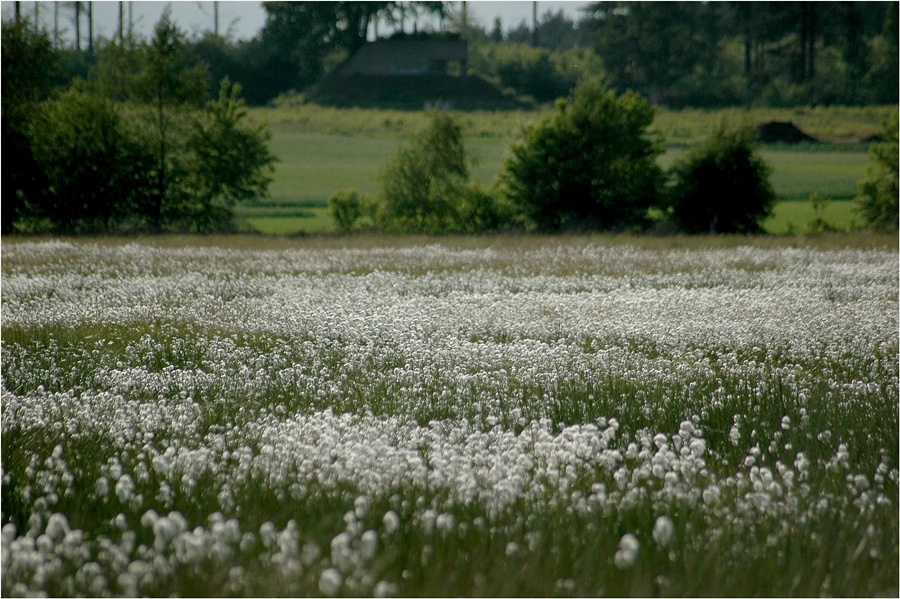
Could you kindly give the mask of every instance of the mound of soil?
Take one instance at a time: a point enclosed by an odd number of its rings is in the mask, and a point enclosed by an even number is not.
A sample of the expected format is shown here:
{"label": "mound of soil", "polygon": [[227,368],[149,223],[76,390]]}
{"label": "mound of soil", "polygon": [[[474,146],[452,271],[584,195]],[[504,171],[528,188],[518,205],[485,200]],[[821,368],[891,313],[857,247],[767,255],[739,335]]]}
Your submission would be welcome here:
{"label": "mound of soil", "polygon": [[432,106],[441,106],[461,110],[490,110],[511,109],[523,107],[520,102],[503,94],[498,88],[480,77],[412,76],[382,76],[352,75],[331,77],[319,82],[305,95],[308,101],[325,106],[346,107],[385,108],[409,110],[419,110]]}
{"label": "mound of soil", "polygon": [[886,141],[886,138],[880,133],[876,133],[866,137],[861,140],[864,143],[880,143]]}
{"label": "mound of soil", "polygon": [[786,143],[790,144],[807,143],[817,143],[819,140],[805,133],[791,122],[772,121],[758,126],[758,140],[763,143]]}

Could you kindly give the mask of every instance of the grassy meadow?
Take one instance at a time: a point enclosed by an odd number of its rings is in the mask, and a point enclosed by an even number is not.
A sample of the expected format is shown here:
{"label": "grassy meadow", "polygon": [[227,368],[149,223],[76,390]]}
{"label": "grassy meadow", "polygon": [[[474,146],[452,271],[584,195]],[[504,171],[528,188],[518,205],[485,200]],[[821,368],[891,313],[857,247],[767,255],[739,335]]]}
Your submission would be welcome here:
{"label": "grassy meadow", "polygon": [[[425,124],[424,113],[383,110],[335,109],[303,105],[252,110],[254,120],[268,123],[273,134],[272,151],[280,158],[270,190],[272,198],[263,204],[238,206],[237,215],[242,226],[265,233],[317,233],[334,231],[325,209],[327,198],[337,189],[350,187],[371,195],[379,192],[378,170],[395,154],[401,142],[414,134]],[[850,201],[856,194],[858,181],[864,177],[868,146],[860,141],[877,132],[891,107],[815,108],[704,111],[694,110],[660,110],[654,127],[666,136],[667,148],[659,163],[668,168],[688,146],[701,140],[710,127],[723,118],[755,122],[774,120],[791,121],[824,143],[799,146],[764,146],[760,152],[772,168],[772,181],[780,202],[766,226],[769,233],[804,232],[816,215],[806,218],[804,206],[812,192],[832,201],[822,217],[835,229],[853,229],[855,221]],[[458,115],[467,133],[467,146],[479,161],[473,177],[487,186],[502,168],[504,153],[522,127],[550,113],[550,109],[532,112],[466,112]]]}
{"label": "grassy meadow", "polygon": [[898,442],[898,249],[895,235],[852,234],[753,238],[555,237],[396,238],[381,236],[297,238],[248,236],[82,240],[4,239],[2,267],[2,596],[23,596],[897,596],[898,585]]}

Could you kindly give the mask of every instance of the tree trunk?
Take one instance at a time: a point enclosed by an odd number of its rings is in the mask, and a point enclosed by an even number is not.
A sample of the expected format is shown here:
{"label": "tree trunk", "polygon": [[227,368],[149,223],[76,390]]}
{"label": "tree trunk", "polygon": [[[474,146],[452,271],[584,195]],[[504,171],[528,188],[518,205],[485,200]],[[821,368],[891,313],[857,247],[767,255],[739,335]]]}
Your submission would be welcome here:
{"label": "tree trunk", "polygon": [[153,226],[156,232],[162,231],[163,217],[163,207],[165,202],[166,188],[166,144],[165,129],[163,87],[162,80],[157,81],[157,109],[159,141],[160,145],[159,150],[159,161],[157,177],[157,194],[153,215],[154,221]]}
{"label": "tree trunk", "polygon": [[75,15],[76,41],[76,50],[80,51],[81,49],[80,45],[81,31],[80,25],[81,9],[81,4],[78,0],[74,3]]}
{"label": "tree trunk", "polygon": [[814,77],[815,71],[815,51],[817,16],[817,9],[816,2],[810,1],[800,3],[801,10],[800,19],[800,59],[798,67],[798,75],[797,80],[801,82],[809,81]]}
{"label": "tree trunk", "polygon": [[88,8],[88,50],[90,54],[93,54],[93,2],[87,2]]}
{"label": "tree trunk", "polygon": [[468,19],[467,2],[464,0],[462,3],[461,16],[461,20],[462,38],[467,41],[468,37]]}
{"label": "tree trunk", "polygon": [[747,77],[752,73],[753,30],[752,21],[753,13],[752,15],[753,4],[749,3],[741,3],[739,9],[742,14],[744,23],[744,73]]}
{"label": "tree trunk", "polygon": [[817,2],[809,2],[808,15],[809,19],[808,24],[808,36],[807,41],[808,45],[807,52],[807,65],[806,74],[808,80],[812,80],[815,75],[815,61],[816,53],[815,46],[817,34]]}
{"label": "tree trunk", "polygon": [[800,2],[800,45],[799,43],[800,56],[799,63],[796,68],[794,77],[795,81],[802,82],[806,80],[807,67],[808,61],[807,57],[809,28],[809,18],[808,14],[810,2]]}

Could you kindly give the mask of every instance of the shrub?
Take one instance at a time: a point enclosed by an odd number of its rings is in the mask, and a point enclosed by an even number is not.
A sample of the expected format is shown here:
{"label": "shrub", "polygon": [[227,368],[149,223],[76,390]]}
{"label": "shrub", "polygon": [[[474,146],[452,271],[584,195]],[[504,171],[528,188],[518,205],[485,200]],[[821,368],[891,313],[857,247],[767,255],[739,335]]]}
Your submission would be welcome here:
{"label": "shrub", "polygon": [[671,215],[683,231],[690,233],[757,233],[761,231],[761,221],[771,213],[775,195],[769,179],[769,166],[753,152],[757,130],[750,125],[730,126],[724,120],[703,143],[689,151],[672,167],[673,185],[670,191],[670,203]]}
{"label": "shrub", "polygon": [[470,182],[461,192],[458,197],[457,204],[458,223],[457,232],[464,233],[479,233],[507,229],[511,220],[511,213],[505,206],[496,201],[495,197],[476,182]]}
{"label": "shrub", "polygon": [[457,120],[446,113],[432,112],[429,116],[430,122],[424,131],[411,143],[400,148],[397,155],[381,170],[382,191],[375,220],[385,231],[401,233],[445,234],[459,232],[473,232],[485,223],[492,223],[492,199],[469,180],[470,169],[476,161],[466,150],[462,140],[462,129]]}
{"label": "shrub", "polygon": [[602,72],[602,62],[593,50],[585,48],[574,48],[564,51],[552,51],[545,48],[535,48],[527,44],[505,42],[477,45],[471,49],[470,70],[521,96],[529,96],[539,102],[551,102],[570,93],[580,79],[589,73]]}
{"label": "shrub", "polygon": [[861,213],[868,224],[877,229],[898,230],[898,217],[900,217],[900,189],[898,189],[898,163],[900,156],[898,149],[898,113],[894,112],[890,119],[884,123],[882,135],[886,139],[884,143],[873,144],[870,148],[870,160],[867,166],[867,176],[859,185],[859,195],[856,201]]}
{"label": "shrub", "polygon": [[140,198],[150,192],[153,186],[152,169],[154,157],[130,130],[113,103],[94,93],[74,87],[57,98],[42,105],[33,119],[30,134],[35,159],[46,177],[46,189],[33,208],[35,216],[43,215],[49,218],[55,229],[66,232],[93,232],[110,230],[131,216]]}
{"label": "shrub", "polygon": [[335,223],[337,229],[343,232],[349,232],[353,230],[363,213],[363,202],[359,193],[354,189],[343,189],[335,192],[329,197],[327,202],[329,214]]}
{"label": "shrub", "polygon": [[647,210],[659,200],[663,174],[655,161],[661,150],[659,142],[648,137],[647,130],[653,119],[653,111],[645,99],[631,91],[617,97],[614,92],[605,90],[597,79],[581,82],[569,99],[559,101],[554,115],[525,130],[523,138],[513,146],[499,178],[499,190],[527,227],[540,230],[581,229],[618,230],[644,227],[647,223]]}

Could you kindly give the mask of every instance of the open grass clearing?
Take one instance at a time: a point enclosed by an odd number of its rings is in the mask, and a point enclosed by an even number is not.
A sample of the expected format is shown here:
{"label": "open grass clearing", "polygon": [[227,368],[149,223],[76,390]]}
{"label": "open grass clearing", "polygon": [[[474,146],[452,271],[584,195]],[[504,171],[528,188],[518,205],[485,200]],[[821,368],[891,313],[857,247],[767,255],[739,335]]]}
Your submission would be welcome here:
{"label": "open grass clearing", "polygon": [[766,232],[777,235],[812,232],[814,233],[821,224],[816,221],[820,218],[831,229],[840,231],[853,230],[862,227],[862,219],[853,201],[835,201],[827,202],[819,215],[808,200],[785,200],[777,203],[774,209],[772,216],[763,223]]}
{"label": "open grass clearing", "polygon": [[[655,128],[665,135],[668,143],[682,145],[695,143],[703,139],[709,130],[724,118],[734,121],[745,119],[755,125],[771,121],[789,121],[823,142],[838,143],[858,142],[878,132],[895,106],[876,106],[872,107],[816,107],[774,108],[736,108],[713,110],[692,109],[674,110],[662,107],[658,109]],[[425,112],[369,109],[338,109],[305,104],[276,108],[252,108],[251,115],[256,121],[268,123],[273,130],[290,132],[394,138],[414,135],[425,126]],[[553,108],[548,107],[534,111],[488,111],[454,112],[471,136],[510,140],[523,127],[553,113]]]}

